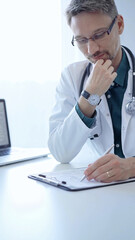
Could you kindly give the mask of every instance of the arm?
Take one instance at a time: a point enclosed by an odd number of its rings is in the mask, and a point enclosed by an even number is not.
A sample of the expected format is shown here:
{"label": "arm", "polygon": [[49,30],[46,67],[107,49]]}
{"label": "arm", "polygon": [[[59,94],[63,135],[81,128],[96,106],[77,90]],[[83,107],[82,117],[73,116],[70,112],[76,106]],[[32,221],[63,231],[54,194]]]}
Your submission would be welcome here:
{"label": "arm", "polygon": [[[57,87],[56,92],[55,105],[49,120],[49,126],[50,130],[48,144],[51,152],[56,159],[61,162],[64,163],[70,162],[79,152],[83,146],[90,135],[91,130],[85,125],[77,113],[75,109],[76,104],[78,99],[79,89],[80,84],[78,82],[87,64],[86,62],[85,66],[81,64],[81,66],[76,65],[72,67],[72,66],[64,70],[62,74],[60,82]],[[75,70],[78,69],[78,71]]]}
{"label": "arm", "polygon": [[[100,96],[101,97],[109,88],[111,84],[114,80],[116,78],[117,74],[118,73],[114,72],[114,68],[112,65],[111,59],[104,62],[101,58],[101,60],[97,61],[93,70],[91,74],[88,79],[87,83],[85,87],[85,90],[91,94],[96,94]],[[90,117],[92,116],[95,110],[96,106],[94,106],[90,105],[88,101],[84,98],[81,96],[79,99],[79,105],[80,109],[85,116]]]}
{"label": "arm", "polygon": [[[51,152],[57,160],[63,163],[66,163],[70,161],[78,154],[88,138],[92,135],[93,129],[97,127],[92,128],[88,128],[83,122],[77,113],[75,109],[75,104],[76,106],[77,100],[79,103],[79,107],[83,114],[87,117],[91,118],[94,112],[96,107],[89,104],[87,100],[82,97],[82,96],[78,99],[78,95],[79,89],[78,82],[80,78],[80,70],[78,66],[72,73],[67,69],[63,74],[59,85],[56,92],[56,103],[51,117],[50,118],[50,131],[48,145]],[[104,64],[104,60],[99,60],[95,65],[93,72],[90,75],[87,81],[85,88],[88,92],[93,93],[99,94],[101,96],[110,86],[116,75],[113,71],[114,68],[111,65],[111,61],[107,60]],[[103,87],[98,87],[101,85]],[[78,69],[78,71],[75,70]]]}

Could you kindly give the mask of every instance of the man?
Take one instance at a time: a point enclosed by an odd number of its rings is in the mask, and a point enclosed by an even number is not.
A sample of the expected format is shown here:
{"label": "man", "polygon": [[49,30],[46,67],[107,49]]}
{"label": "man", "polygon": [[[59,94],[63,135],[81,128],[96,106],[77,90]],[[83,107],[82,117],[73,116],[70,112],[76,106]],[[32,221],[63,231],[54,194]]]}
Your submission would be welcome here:
{"label": "man", "polygon": [[[50,118],[50,134],[48,143],[51,151],[55,158],[62,163],[66,163],[72,160],[79,152],[85,143],[87,142],[91,148],[95,148],[101,154],[114,143],[114,154],[107,154],[88,166],[84,173],[88,180],[94,179],[98,181],[108,182],[124,180],[135,176],[135,146],[134,148],[135,138],[134,130],[135,124],[135,117],[128,114],[125,109],[126,104],[131,100],[132,90],[133,74],[131,58],[128,53],[120,44],[120,37],[124,28],[123,16],[119,15],[114,0],[72,0],[66,11],[67,20],[73,32],[72,44],[77,46],[84,55],[87,60],[78,63],[72,64],[63,71],[60,82],[57,88],[56,95],[56,104],[53,110],[52,116]],[[79,93],[80,86],[82,86],[81,95]],[[85,81],[82,84],[82,75]]]}

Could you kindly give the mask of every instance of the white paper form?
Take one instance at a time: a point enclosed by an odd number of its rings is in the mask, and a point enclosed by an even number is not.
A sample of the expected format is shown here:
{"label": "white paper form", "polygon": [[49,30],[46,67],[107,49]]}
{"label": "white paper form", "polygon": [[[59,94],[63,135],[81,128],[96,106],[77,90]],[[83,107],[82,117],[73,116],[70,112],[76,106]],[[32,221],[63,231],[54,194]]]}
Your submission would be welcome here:
{"label": "white paper form", "polygon": [[[88,181],[87,179],[84,179],[82,182],[80,181],[83,175],[86,168],[76,168],[72,169],[64,170],[53,172],[45,172],[40,174],[32,175],[35,176],[35,180],[37,180],[49,183],[50,185],[52,181],[53,182],[56,183],[60,186],[62,186],[69,189],[70,190],[77,190],[93,188],[100,187],[117,184],[128,182],[135,181],[135,179],[128,179],[130,180],[116,182],[108,183],[96,182],[98,181],[92,180]],[[51,180],[50,181],[50,182],[47,181]]]}

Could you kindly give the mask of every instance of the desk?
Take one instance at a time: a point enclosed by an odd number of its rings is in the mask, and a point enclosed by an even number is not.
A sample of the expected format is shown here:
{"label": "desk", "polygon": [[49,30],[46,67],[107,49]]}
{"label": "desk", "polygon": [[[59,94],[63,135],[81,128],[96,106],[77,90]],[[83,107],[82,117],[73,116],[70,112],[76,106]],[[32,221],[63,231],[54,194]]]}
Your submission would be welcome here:
{"label": "desk", "polygon": [[47,171],[58,170],[62,168],[79,167],[81,166],[81,162],[74,161],[70,164],[62,165],[56,162],[55,160],[48,157],[49,158],[40,159],[22,163],[15,164],[0,168],[0,240],[64,240],[135,240],[135,183],[131,183],[95,189],[76,192],[71,192],[65,191],[43,183],[32,180],[27,177],[29,174]]}

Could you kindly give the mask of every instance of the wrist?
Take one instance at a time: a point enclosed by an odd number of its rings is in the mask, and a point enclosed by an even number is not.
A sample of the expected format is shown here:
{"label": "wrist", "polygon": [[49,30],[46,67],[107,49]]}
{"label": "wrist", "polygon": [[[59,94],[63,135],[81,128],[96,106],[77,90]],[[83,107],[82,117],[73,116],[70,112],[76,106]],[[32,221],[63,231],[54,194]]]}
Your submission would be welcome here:
{"label": "wrist", "polygon": [[80,96],[80,98],[78,102],[79,107],[82,113],[87,117],[91,118],[93,114],[95,111],[96,106],[93,106],[89,104],[89,103],[84,97]]}
{"label": "wrist", "polygon": [[129,174],[129,178],[135,177],[135,157],[129,157],[131,158],[127,158],[129,168],[128,169]]}
{"label": "wrist", "polygon": [[99,105],[99,104],[101,101],[100,96],[97,94],[92,94],[85,90],[83,90],[81,94],[89,103],[90,105],[95,106]]}

